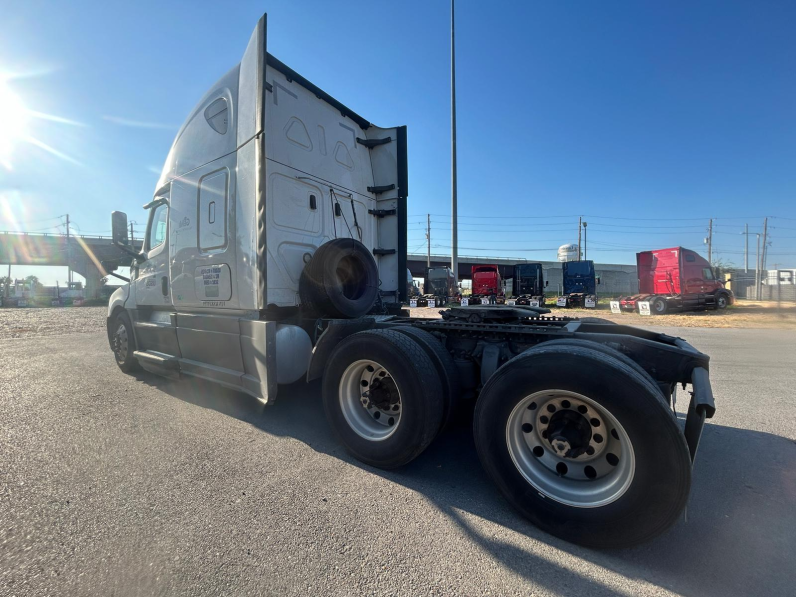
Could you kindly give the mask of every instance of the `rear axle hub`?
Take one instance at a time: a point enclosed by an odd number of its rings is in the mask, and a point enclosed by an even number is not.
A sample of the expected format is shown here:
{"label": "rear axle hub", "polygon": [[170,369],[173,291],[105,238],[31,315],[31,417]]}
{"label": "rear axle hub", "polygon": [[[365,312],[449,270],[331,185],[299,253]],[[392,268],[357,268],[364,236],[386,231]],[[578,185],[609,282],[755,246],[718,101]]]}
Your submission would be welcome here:
{"label": "rear axle hub", "polygon": [[592,436],[591,425],[587,419],[578,412],[571,410],[559,410],[551,417],[547,432],[547,439],[555,453],[562,458],[575,458],[585,453]]}

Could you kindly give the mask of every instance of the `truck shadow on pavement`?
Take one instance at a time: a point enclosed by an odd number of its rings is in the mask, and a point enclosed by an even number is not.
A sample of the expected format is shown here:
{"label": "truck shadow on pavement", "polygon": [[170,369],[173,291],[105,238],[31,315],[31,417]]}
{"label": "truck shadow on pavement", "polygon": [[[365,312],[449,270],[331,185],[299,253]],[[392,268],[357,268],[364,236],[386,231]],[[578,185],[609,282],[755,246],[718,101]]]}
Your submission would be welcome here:
{"label": "truck shadow on pavement", "polygon": [[[316,415],[322,410],[319,382],[281,387],[276,405],[265,407],[251,397],[194,381],[173,382],[143,374],[138,378],[181,400],[242,420],[269,434],[297,439],[319,452],[333,456],[420,493],[460,527],[464,533],[502,565],[530,581],[559,593],[596,595],[637,594],[637,587],[630,581],[643,581],[684,595],[791,595],[796,577],[796,442],[769,433],[706,424],[696,461],[687,515],[663,536],[633,549],[600,551],[575,546],[547,534],[527,522],[506,503],[480,466],[471,433],[471,413],[465,413],[417,459],[399,471],[384,471],[363,465],[348,455],[336,441],[324,418]],[[599,573],[586,575],[557,563],[549,548],[533,549],[535,541],[588,561],[623,577],[604,584]],[[512,532],[486,535],[479,528],[479,518],[501,525]]]}

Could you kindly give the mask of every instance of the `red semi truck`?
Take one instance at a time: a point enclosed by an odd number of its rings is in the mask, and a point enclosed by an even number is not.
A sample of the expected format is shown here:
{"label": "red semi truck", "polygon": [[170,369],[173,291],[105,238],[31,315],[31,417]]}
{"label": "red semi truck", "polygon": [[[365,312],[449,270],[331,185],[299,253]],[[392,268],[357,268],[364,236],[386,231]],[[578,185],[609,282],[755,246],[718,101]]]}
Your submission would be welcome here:
{"label": "red semi truck", "polygon": [[671,310],[723,309],[734,302],[734,296],[715,275],[714,271],[709,262],[694,251],[680,247],[670,248],[637,253],[637,264],[639,284],[639,294],[633,296],[620,298],[620,309],[628,311],[638,311],[638,303],[646,301],[650,303],[650,309],[653,314],[663,314]]}
{"label": "red semi truck", "polygon": [[472,268],[472,297],[476,298],[481,297],[491,302],[503,303],[505,299],[500,273],[497,265],[474,265]]}

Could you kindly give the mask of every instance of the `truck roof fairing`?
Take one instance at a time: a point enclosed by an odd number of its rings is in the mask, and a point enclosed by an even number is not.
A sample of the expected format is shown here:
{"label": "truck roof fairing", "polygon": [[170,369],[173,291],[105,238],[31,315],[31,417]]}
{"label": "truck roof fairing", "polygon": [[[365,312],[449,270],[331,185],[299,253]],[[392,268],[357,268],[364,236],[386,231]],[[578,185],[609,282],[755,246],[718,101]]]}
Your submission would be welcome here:
{"label": "truck roof fairing", "polygon": [[[229,102],[237,107],[239,81],[246,73],[241,71],[252,44],[258,42],[258,38],[262,38],[262,47],[265,43],[267,15],[263,15],[254,31],[243,59],[220,78],[203,96],[180,127],[171,146],[169,153],[156,186],[157,189],[188,171],[181,168],[177,157],[180,141],[188,128],[207,107],[207,101],[218,96],[220,90],[229,90]],[[342,116],[348,118],[364,130],[375,125],[314,84],[268,52],[262,52],[265,57],[265,65],[282,73],[287,79],[300,85],[339,111]],[[265,79],[264,67],[257,67],[258,113],[257,122],[253,135],[235,139],[233,151],[262,132],[264,119],[262,107],[263,103],[259,96],[272,87]],[[218,137],[218,149],[208,151],[206,160],[203,164],[191,163],[194,168],[216,159],[228,151],[228,145],[221,142],[221,136]],[[233,123],[239,116],[233,115]]]}

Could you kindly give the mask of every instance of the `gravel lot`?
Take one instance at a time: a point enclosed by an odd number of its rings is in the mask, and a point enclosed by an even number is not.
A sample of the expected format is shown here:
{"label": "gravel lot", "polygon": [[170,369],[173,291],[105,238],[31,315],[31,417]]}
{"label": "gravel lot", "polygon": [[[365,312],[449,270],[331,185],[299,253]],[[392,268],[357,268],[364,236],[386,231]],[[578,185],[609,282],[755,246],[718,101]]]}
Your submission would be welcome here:
{"label": "gravel lot", "polygon": [[[651,317],[642,317],[637,314],[626,314],[614,315],[606,308],[596,310],[574,309],[551,309],[553,315],[576,317],[599,317],[629,325],[650,326],[710,327],[733,328],[787,329],[796,330],[796,306],[778,306],[774,303],[759,303],[745,302],[724,312],[711,311]],[[0,340],[11,338],[24,338],[104,331],[107,308],[103,307],[52,308],[0,308]],[[432,318],[439,317],[440,308],[415,308],[410,310],[412,317]]]}
{"label": "gravel lot", "polygon": [[22,338],[96,332],[105,330],[105,319],[107,315],[107,307],[42,308],[0,308],[0,340],[11,338]]}
{"label": "gravel lot", "polygon": [[[557,308],[549,304],[551,315],[573,317],[599,317],[627,325],[652,327],[665,326],[673,326],[695,328],[735,328],[780,329],[796,330],[796,305],[786,303],[742,301],[722,311],[704,311],[677,313],[673,312],[662,316],[642,316],[637,313],[612,314],[608,304],[598,304],[598,309]],[[412,316],[425,318],[432,317],[439,317],[440,308],[421,307],[410,309]]]}
{"label": "gravel lot", "polygon": [[536,530],[509,508],[479,467],[467,420],[440,436],[427,452],[404,469],[387,473],[358,464],[337,446],[321,414],[318,385],[283,387],[276,405],[265,408],[244,396],[204,384],[168,381],[148,375],[125,376],[116,368],[104,337],[102,308],[13,310],[29,323],[12,322],[2,310],[4,330],[38,326],[40,335],[75,330],[62,343],[38,336],[3,340],[0,384],[0,595],[627,595],[792,595],[796,574],[796,420],[791,381],[796,364],[796,336],[788,331],[664,328],[665,332],[684,336],[713,357],[711,372],[719,412],[706,427],[695,468],[688,518],[659,539],[635,549],[602,553],[573,546]]}

